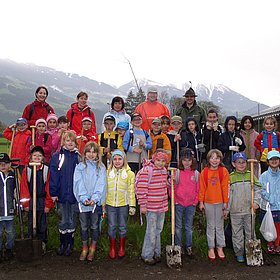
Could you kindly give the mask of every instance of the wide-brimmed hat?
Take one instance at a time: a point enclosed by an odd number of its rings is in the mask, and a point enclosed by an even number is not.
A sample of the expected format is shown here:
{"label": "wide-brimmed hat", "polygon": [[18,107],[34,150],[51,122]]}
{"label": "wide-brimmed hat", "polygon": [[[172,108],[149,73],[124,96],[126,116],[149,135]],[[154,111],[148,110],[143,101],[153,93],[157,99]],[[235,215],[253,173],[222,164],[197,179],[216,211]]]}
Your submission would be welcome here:
{"label": "wide-brimmed hat", "polygon": [[194,89],[193,91],[192,87],[191,87],[185,92],[184,97],[188,96],[192,96],[197,97],[197,94],[196,96]]}

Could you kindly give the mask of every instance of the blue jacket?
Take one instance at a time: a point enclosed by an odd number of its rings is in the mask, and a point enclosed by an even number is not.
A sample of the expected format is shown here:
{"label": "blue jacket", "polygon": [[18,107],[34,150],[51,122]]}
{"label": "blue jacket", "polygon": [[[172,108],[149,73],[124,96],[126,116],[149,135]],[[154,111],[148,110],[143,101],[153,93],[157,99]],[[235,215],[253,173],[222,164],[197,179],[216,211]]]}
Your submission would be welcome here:
{"label": "blue jacket", "polygon": [[85,200],[89,199],[94,201],[98,206],[100,206],[105,203],[106,193],[106,183],[107,185],[106,178],[107,178],[106,173],[106,169],[104,165],[100,163],[100,166],[97,170],[97,165],[96,161],[86,160],[86,165],[82,162],[77,165],[75,169],[74,176],[74,182],[73,189],[75,197],[78,202],[80,212],[89,212],[93,211],[95,206],[87,206],[83,204]]}
{"label": "blue jacket", "polygon": [[58,202],[63,203],[69,202],[71,204],[75,204],[76,200],[73,191],[73,179],[75,167],[79,164],[79,153],[77,149],[70,151],[62,147],[60,151],[55,153],[52,157],[50,163],[50,194],[52,197],[57,196],[58,198]]}
{"label": "blue jacket", "polygon": [[[269,166],[268,170],[261,174],[259,180],[262,186],[262,194],[261,209],[266,210],[266,205],[268,201],[270,203],[270,207],[272,211],[280,210],[280,169],[278,169],[275,173]],[[267,184],[269,187],[269,192],[267,192]]]}

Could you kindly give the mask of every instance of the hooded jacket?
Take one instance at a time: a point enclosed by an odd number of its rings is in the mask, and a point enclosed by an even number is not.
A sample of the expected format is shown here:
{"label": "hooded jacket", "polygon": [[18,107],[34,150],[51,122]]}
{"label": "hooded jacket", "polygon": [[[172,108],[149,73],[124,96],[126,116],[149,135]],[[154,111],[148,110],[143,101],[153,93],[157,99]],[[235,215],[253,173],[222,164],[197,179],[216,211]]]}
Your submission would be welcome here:
{"label": "hooded jacket", "polygon": [[[22,116],[24,118],[28,121],[28,126],[35,125],[36,120],[40,119],[41,118],[46,119],[48,115],[48,114],[53,113],[54,115],[54,109],[46,102],[41,102],[36,99],[32,103],[27,105],[25,108],[23,113]],[[30,119],[30,113],[31,109],[34,105],[34,110]]]}
{"label": "hooded jacket", "polygon": [[106,204],[115,207],[125,206],[127,205],[135,207],[136,206],[136,202],[134,190],[134,185],[135,175],[127,164],[127,167],[122,169],[118,170],[114,167],[110,170],[108,170],[107,175],[107,191]]}
{"label": "hooded jacket", "polygon": [[[106,168],[102,163],[97,169],[97,162],[90,160],[86,160],[86,164],[81,161],[76,167],[74,173],[73,189],[74,195],[78,203],[79,208],[80,212],[92,212],[95,207],[94,205],[102,206],[104,204],[106,195]],[[87,199],[92,200],[96,203],[91,206],[84,205],[84,203]]]}
{"label": "hooded jacket", "polygon": [[2,217],[13,216],[15,213],[14,204],[13,202],[14,198],[15,182],[14,173],[10,171],[9,171],[6,177],[3,172],[0,172],[0,216]]}
{"label": "hooded jacket", "polygon": [[90,117],[92,120],[92,132],[96,134],[96,128],[95,117],[93,112],[89,106],[87,104],[83,109],[79,109],[78,107],[78,103],[76,102],[72,104],[71,103],[71,107],[67,112],[66,116],[69,121],[70,125],[70,129],[74,130],[78,135],[80,135],[82,130],[82,119],[85,117]]}

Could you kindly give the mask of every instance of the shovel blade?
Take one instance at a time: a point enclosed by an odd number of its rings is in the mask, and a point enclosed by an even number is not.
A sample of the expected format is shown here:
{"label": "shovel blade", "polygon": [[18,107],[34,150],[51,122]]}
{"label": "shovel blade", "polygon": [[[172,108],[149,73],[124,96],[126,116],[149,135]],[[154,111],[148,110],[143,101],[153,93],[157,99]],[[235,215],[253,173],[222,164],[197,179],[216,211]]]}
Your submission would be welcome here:
{"label": "shovel blade", "polygon": [[15,254],[17,261],[22,262],[31,262],[33,259],[33,245],[32,240],[31,238],[27,238],[25,239],[16,239],[15,242]]}
{"label": "shovel blade", "polygon": [[33,249],[33,260],[37,260],[41,258],[42,258],[43,253],[42,248],[42,240],[37,240],[33,239],[32,241]]}
{"label": "shovel blade", "polygon": [[250,266],[262,266],[263,264],[263,258],[261,246],[261,242],[259,239],[253,240],[252,239],[247,241],[246,240],[245,246],[247,265]]}
{"label": "shovel blade", "polygon": [[166,248],[166,256],[167,266],[171,268],[178,268],[182,266],[181,255],[181,247],[177,245],[173,246],[171,245],[167,245]]}

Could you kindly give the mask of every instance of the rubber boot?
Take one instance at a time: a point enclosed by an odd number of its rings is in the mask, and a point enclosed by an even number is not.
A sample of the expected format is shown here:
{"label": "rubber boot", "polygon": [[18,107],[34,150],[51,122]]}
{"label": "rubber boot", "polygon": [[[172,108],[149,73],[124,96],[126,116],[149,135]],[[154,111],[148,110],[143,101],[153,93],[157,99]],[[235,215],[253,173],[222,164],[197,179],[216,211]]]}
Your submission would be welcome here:
{"label": "rubber boot", "polygon": [[63,255],[66,249],[66,234],[64,234],[60,233],[60,245],[57,251],[57,253],[59,256]]}
{"label": "rubber boot", "polygon": [[118,253],[118,257],[122,258],[123,257],[125,256],[125,243],[126,237],[120,237],[119,248]]}
{"label": "rubber boot", "polygon": [[89,251],[87,258],[88,261],[93,261],[95,252],[96,250],[96,241],[92,241],[90,244]]}
{"label": "rubber boot", "polygon": [[66,236],[66,241],[67,245],[66,247],[65,254],[66,256],[70,256],[71,255],[73,251],[74,239],[74,232],[72,233],[67,233]]}
{"label": "rubber boot", "polygon": [[110,243],[110,249],[109,256],[111,259],[115,259],[116,257],[116,239],[111,237],[109,237]]}
{"label": "rubber boot", "polygon": [[81,252],[79,260],[82,261],[83,261],[87,258],[88,252],[88,246],[87,241],[82,241],[82,252]]}

